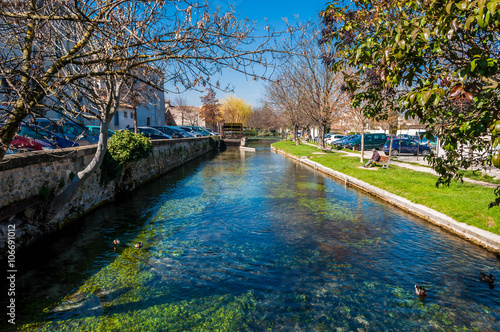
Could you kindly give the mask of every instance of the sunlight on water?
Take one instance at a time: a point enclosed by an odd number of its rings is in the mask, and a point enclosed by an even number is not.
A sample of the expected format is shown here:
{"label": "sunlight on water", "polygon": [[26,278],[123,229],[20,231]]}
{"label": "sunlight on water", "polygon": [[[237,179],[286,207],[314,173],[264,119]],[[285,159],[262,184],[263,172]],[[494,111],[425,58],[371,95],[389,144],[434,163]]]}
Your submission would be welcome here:
{"label": "sunlight on water", "polygon": [[[64,239],[52,240],[46,244],[44,256],[34,251],[26,254],[22,276],[23,294],[18,327],[24,330],[155,331],[273,330],[332,331],[373,330],[498,330],[500,318],[500,297],[498,288],[491,289],[479,280],[480,270],[500,276],[500,262],[494,255],[405,213],[263,149],[253,153],[230,150],[194,162],[141,189],[131,197],[106,206],[86,216],[79,225],[66,232]],[[421,301],[415,294],[413,286],[417,283],[425,286],[429,295]],[[121,239],[120,245],[113,249],[113,238]],[[133,246],[141,240],[145,247],[138,249]]]}

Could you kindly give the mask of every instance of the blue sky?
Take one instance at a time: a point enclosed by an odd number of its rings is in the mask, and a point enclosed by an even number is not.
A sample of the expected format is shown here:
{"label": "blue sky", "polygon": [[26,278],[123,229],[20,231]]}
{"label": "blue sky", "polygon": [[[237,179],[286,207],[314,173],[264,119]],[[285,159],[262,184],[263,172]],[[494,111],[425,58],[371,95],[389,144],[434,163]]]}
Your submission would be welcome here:
{"label": "blue sky", "polygon": [[[284,26],[282,18],[286,17],[291,22],[296,22],[295,15],[298,14],[299,21],[304,22],[317,17],[320,11],[326,7],[328,0],[315,0],[308,2],[293,0],[252,0],[236,0],[232,1],[222,0],[215,0],[211,3],[226,8],[231,2],[241,19],[247,18],[252,21],[257,21],[257,26],[264,27],[266,17],[270,25],[275,27],[276,30]],[[221,75],[221,86],[225,86],[230,83],[234,88],[234,95],[242,98],[255,107],[259,106],[264,85],[263,80],[254,81],[242,74],[228,70],[224,70]],[[201,106],[200,96],[206,94],[202,92],[190,91],[180,95],[169,93],[164,98],[173,101],[179,96],[185,98],[188,105]],[[215,91],[219,100],[224,98],[226,93],[222,91]]]}

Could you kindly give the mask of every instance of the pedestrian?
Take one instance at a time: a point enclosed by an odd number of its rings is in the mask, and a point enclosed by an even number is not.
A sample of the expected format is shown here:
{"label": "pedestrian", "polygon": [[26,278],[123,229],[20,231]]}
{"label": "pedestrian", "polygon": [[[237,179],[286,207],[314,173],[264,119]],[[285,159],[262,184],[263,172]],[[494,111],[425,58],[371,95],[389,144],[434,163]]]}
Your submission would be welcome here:
{"label": "pedestrian", "polygon": [[379,162],[380,160],[380,156],[376,149],[372,149],[373,154],[371,158],[363,167],[368,168],[366,167],[370,167],[371,164],[375,162]]}

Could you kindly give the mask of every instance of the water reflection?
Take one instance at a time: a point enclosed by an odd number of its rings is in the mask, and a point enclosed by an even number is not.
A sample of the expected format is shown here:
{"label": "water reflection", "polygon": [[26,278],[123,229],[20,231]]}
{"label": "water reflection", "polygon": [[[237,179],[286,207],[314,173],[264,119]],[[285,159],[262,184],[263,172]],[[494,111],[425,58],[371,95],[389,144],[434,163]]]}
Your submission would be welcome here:
{"label": "water reflection", "polygon": [[[199,160],[170,174],[126,199],[98,210],[86,217],[66,239],[55,240],[47,245],[50,255],[23,258],[21,319],[27,328],[108,330],[336,330],[408,330],[463,329],[494,330],[498,328],[500,301],[498,289],[490,289],[478,279],[480,270],[500,276],[500,264],[495,256],[418,219],[270,152],[262,149],[251,153],[229,148],[223,153]],[[429,294],[422,302],[413,292],[416,283],[426,286]],[[113,238],[121,238],[121,245],[113,252]],[[138,250],[132,246],[138,241],[144,242],[144,248]]]}

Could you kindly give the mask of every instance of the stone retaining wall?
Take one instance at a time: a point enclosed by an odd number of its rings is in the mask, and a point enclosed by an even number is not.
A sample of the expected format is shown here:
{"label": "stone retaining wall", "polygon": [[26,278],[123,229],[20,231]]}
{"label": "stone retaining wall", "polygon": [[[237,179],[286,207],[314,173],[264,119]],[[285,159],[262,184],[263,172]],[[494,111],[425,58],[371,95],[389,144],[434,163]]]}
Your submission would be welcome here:
{"label": "stone retaining wall", "polygon": [[56,218],[47,223],[43,221],[43,214],[51,198],[66,187],[76,173],[81,170],[91,161],[96,150],[96,145],[53,151],[40,151],[16,155],[7,155],[0,165],[0,260],[5,256],[8,230],[8,225],[15,225],[16,243],[16,248],[23,248],[42,236],[53,232],[59,229],[65,224],[75,220],[83,214],[112,199],[120,192],[129,191],[183,164],[216,148],[217,142],[211,137],[196,138],[169,140],[159,140],[153,141],[153,152],[148,158],[124,165],[119,178],[105,185],[101,184],[101,174],[100,169],[88,178],[73,199],[58,214]]}

